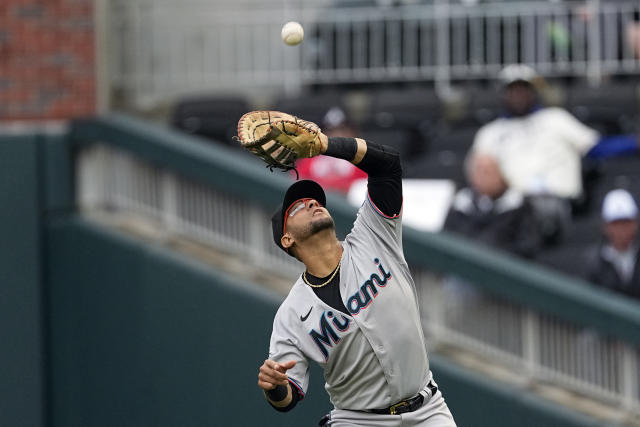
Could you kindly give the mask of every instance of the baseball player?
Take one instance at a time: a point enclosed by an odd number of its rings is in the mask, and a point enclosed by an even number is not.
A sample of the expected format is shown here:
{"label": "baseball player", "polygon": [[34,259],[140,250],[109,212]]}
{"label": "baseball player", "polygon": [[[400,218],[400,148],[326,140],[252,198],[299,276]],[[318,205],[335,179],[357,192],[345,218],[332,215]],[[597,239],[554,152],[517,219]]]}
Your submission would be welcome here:
{"label": "baseball player", "polygon": [[[343,242],[337,240],[333,220],[325,205],[325,193],[318,183],[307,180],[297,181],[287,190],[281,206],[272,217],[273,236],[276,245],[305,264],[306,268],[297,280],[275,316],[270,344],[269,357],[259,369],[258,386],[263,389],[268,402],[278,411],[289,411],[304,397],[309,383],[309,364],[314,361],[324,369],[325,386],[334,408],[319,425],[383,427],[402,426],[455,426],[454,420],[430,371],[414,283],[403,254],[401,234],[402,182],[399,155],[392,149],[356,138],[327,137],[317,129],[318,153],[350,161],[368,174],[368,196],[358,213],[352,229]],[[290,133],[282,124],[282,133]]]}

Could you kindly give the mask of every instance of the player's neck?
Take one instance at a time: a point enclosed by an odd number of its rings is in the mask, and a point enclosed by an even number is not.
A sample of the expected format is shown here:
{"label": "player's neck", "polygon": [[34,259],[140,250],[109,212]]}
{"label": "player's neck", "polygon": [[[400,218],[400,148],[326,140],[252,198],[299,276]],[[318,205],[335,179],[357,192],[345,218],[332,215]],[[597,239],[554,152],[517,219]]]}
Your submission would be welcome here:
{"label": "player's neck", "polygon": [[329,236],[315,236],[303,246],[299,248],[299,254],[300,258],[306,266],[309,274],[318,277],[324,277],[330,274],[335,269],[341,258],[343,250],[342,246],[336,237],[334,233]]}

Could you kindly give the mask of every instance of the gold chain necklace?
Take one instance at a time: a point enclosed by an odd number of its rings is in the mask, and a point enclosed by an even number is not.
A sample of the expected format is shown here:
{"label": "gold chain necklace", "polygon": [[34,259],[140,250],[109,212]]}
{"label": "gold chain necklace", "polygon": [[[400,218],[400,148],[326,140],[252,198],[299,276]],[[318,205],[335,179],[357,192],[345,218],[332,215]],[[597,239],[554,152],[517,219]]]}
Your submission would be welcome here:
{"label": "gold chain necklace", "polygon": [[340,269],[341,265],[341,260],[340,260],[338,265],[330,277],[324,283],[317,285],[311,284],[308,280],[306,276],[306,269],[303,273],[302,277],[305,283],[311,287],[316,288],[324,287],[332,281]]}

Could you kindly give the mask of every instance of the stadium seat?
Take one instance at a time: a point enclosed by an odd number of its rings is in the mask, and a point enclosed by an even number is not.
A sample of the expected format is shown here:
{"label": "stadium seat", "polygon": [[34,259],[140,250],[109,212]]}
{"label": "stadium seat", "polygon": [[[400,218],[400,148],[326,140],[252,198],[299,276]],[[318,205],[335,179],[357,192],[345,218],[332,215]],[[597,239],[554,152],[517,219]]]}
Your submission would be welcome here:
{"label": "stadium seat", "polygon": [[316,94],[312,93],[304,94],[294,97],[283,97],[276,100],[272,109],[292,114],[315,123],[322,127],[323,120],[326,113],[333,107],[337,106],[347,111],[345,107],[342,93],[336,92],[328,92]]}
{"label": "stadium seat", "polygon": [[410,131],[404,129],[388,128],[369,127],[361,130],[360,133],[361,137],[367,141],[390,146],[396,148],[403,159],[407,160],[410,156],[412,148],[412,136]]}
{"label": "stadium seat", "polygon": [[607,85],[597,88],[592,88],[580,85],[570,88],[566,108],[581,121],[604,134],[632,133],[637,131],[637,120],[639,112],[639,97],[638,86],[634,84],[618,85]]}
{"label": "stadium seat", "polygon": [[579,218],[574,218],[572,222],[568,226],[566,235],[561,245],[564,246],[582,246],[584,247],[597,242],[601,235],[601,219],[599,209],[594,209],[590,215]]}
{"label": "stadium seat", "polygon": [[465,157],[473,143],[478,127],[463,127],[461,128],[440,128],[439,132],[434,135],[430,142],[429,150],[438,152],[436,151],[448,150],[453,151]]}
{"label": "stadium seat", "polygon": [[633,156],[625,156],[607,159],[600,162],[598,168],[598,176],[597,181],[592,184],[591,193],[593,210],[599,210],[599,207],[606,193],[612,189],[619,188],[623,188],[629,190],[636,198],[640,199],[640,156],[637,155]]}
{"label": "stadium seat", "polygon": [[[588,247],[582,244],[574,245],[567,244],[552,248],[548,248],[543,252],[537,255],[536,262],[554,270],[576,277],[585,277],[585,264],[586,252]],[[597,239],[593,243],[597,243]]]}
{"label": "stadium seat", "polygon": [[372,97],[370,115],[367,122],[372,123],[379,127],[413,129],[417,129],[426,121],[434,122],[441,118],[441,102],[434,89],[418,89],[414,90],[398,89],[386,89],[376,92]]}
{"label": "stadium seat", "polygon": [[464,168],[464,156],[451,150],[443,150],[436,152],[431,151],[412,162],[408,162],[404,170],[404,175],[407,178],[424,179],[449,179],[455,182],[457,187],[461,187],[465,183]]}
{"label": "stadium seat", "polygon": [[613,176],[626,175],[640,177],[640,155],[628,155],[606,159],[600,162],[600,169],[603,176]]}
{"label": "stadium seat", "polygon": [[469,96],[468,119],[469,123],[479,126],[483,125],[496,118],[500,115],[502,107],[501,104],[501,97],[499,92],[495,87],[483,88],[477,88],[477,87],[469,91]]}
{"label": "stadium seat", "polygon": [[251,110],[250,106],[244,98],[230,96],[232,97],[204,97],[184,99],[176,104],[170,121],[171,125],[186,132],[202,136],[229,145],[234,145],[232,138],[237,132],[237,121],[246,112]]}

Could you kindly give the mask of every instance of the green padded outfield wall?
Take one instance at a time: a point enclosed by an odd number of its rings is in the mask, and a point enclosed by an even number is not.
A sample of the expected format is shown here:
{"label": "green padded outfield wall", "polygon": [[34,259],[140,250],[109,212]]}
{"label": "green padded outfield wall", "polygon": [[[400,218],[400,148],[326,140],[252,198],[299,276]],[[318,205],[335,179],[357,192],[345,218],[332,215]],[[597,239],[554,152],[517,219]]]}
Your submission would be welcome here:
{"label": "green padded outfield wall", "polygon": [[[313,426],[329,407],[320,370],[314,368],[309,396],[293,413],[279,414],[266,405],[256,385],[257,368],[266,355],[272,319],[279,301],[275,296],[171,252],[86,223],[73,215],[71,149],[64,135],[0,136],[0,230],[2,237],[0,256],[0,426],[66,427],[175,426]],[[432,366],[460,426],[593,426],[602,425],[520,391],[479,377],[435,356]]]}
{"label": "green padded outfield wall", "polygon": [[[266,356],[271,325],[278,303],[276,298],[253,285],[244,284],[171,252],[89,224],[80,219],[69,218],[52,222],[47,229],[48,273],[51,301],[53,405],[53,427],[169,427],[208,426],[243,427],[314,426],[321,415],[330,407],[323,388],[322,372],[315,368],[311,375],[311,386],[307,399],[290,413],[280,414],[268,407],[256,385],[257,369]],[[516,426],[575,427],[600,425],[553,405],[546,404],[518,390],[500,386],[485,379],[477,378],[439,358],[434,358],[432,366],[461,427]]]}
{"label": "green padded outfield wall", "polygon": [[257,386],[257,370],[267,356],[271,324],[279,301],[254,286],[234,282],[229,278],[171,253],[77,221],[62,220],[48,227],[49,282],[51,302],[53,406],[53,427],[108,427],[299,426],[316,425],[320,417],[329,410],[321,371],[314,370],[309,396],[291,414],[278,413],[269,407]]}
{"label": "green padded outfield wall", "polygon": [[42,426],[45,418],[43,330],[41,323],[42,291],[41,284],[41,240],[40,223],[41,213],[40,172],[41,156],[37,136],[13,136],[1,135],[0,140],[0,426],[21,427]]}

